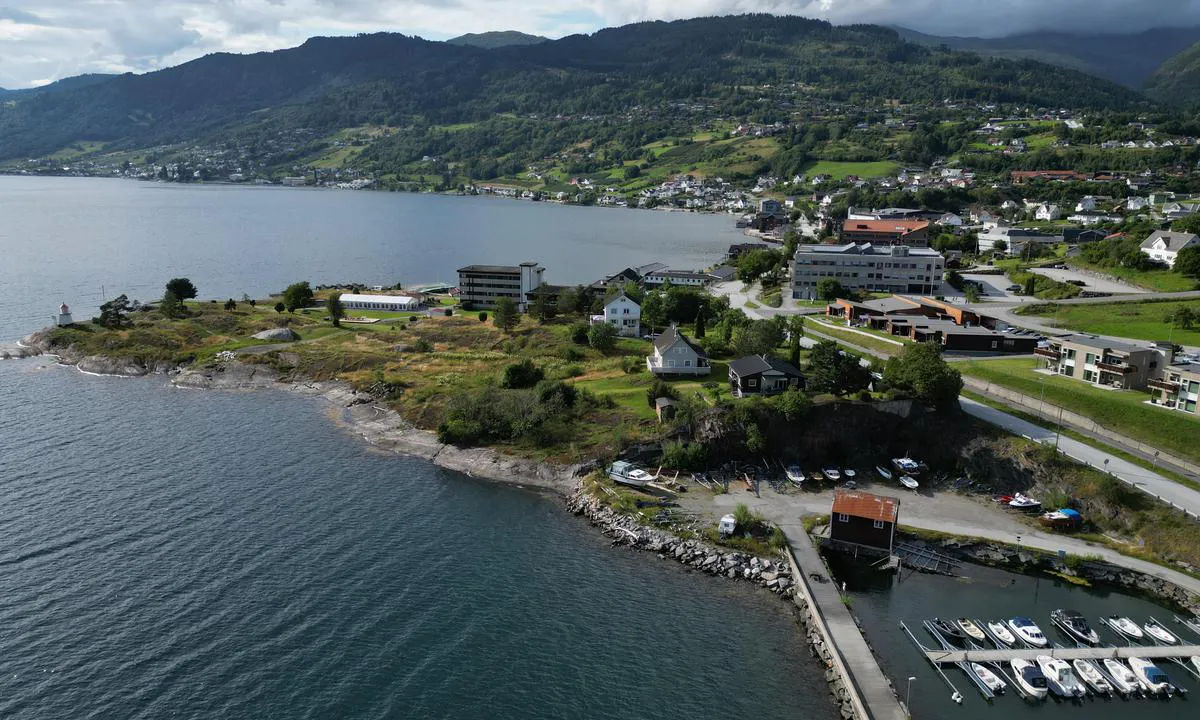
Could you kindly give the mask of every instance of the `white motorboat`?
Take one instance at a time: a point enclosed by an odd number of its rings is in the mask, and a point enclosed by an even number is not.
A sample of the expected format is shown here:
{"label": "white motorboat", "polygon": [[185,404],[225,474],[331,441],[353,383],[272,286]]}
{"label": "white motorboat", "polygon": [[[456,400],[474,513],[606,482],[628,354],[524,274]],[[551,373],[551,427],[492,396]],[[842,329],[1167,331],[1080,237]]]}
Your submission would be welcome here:
{"label": "white motorboat", "polygon": [[1142,627],[1148,635],[1157,641],[1169,645],[1173,645],[1178,643],[1178,638],[1167,630],[1158,622],[1151,619],[1151,621],[1143,624]]}
{"label": "white motorboat", "polygon": [[1099,643],[1099,637],[1097,633],[1089,624],[1084,616],[1076,611],[1065,609],[1055,609],[1050,615],[1052,622],[1074,640],[1090,645],[1095,645]]}
{"label": "white motorboat", "polygon": [[851,468],[843,468],[842,472],[843,476],[849,479],[852,479],[856,477],[856,471]]}
{"label": "white motorboat", "polygon": [[986,687],[994,693],[1003,693],[1007,685],[996,673],[984,666],[975,662],[971,662],[970,665],[972,671]]}
{"label": "white motorboat", "polygon": [[1025,693],[1036,699],[1043,699],[1047,696],[1049,688],[1047,679],[1038,666],[1033,662],[1022,659],[1015,659],[1010,662],[1013,679]]}
{"label": "white motorboat", "polygon": [[1105,622],[1114,630],[1120,634],[1132,640],[1140,640],[1144,638],[1144,633],[1140,627],[1127,617],[1121,617],[1113,615],[1105,618]]}
{"label": "white motorboat", "polygon": [[892,461],[893,466],[902,473],[914,475],[919,474],[920,470],[920,466],[918,462],[909,457],[903,457],[901,458],[893,458]]}
{"label": "white motorboat", "polygon": [[615,461],[610,467],[608,472],[610,479],[618,483],[633,487],[642,488],[647,486],[659,477],[658,473],[651,475],[644,470],[626,461]]}
{"label": "white motorboat", "polygon": [[1131,668],[1144,688],[1152,694],[1169,694],[1173,688],[1167,675],[1150,660],[1138,657],[1130,657],[1129,662]]}
{"label": "white motorboat", "polygon": [[1039,648],[1048,646],[1049,641],[1041,630],[1030,618],[1017,616],[1009,620],[1008,624],[1017,638],[1032,647]]}
{"label": "white motorboat", "polygon": [[1113,692],[1113,686],[1091,662],[1085,659],[1076,659],[1072,661],[1072,665],[1078,678],[1080,679],[1096,693],[1100,695],[1111,695]]}
{"label": "white motorboat", "polygon": [[892,472],[888,469],[882,466],[877,465],[875,468],[877,473],[885,480],[891,480],[893,476]]}
{"label": "white motorboat", "polygon": [[806,478],[800,465],[792,464],[785,467],[785,472],[787,479],[797,486],[801,486]]}
{"label": "white motorboat", "polygon": [[1193,671],[1198,674],[1200,674],[1200,656],[1191,656],[1188,661],[1192,667]]}
{"label": "white motorboat", "polygon": [[918,481],[914,478],[908,475],[902,475],[899,480],[902,485],[908,489],[913,490],[917,489],[919,485]]}
{"label": "white motorboat", "polygon": [[996,639],[1005,646],[1010,647],[1016,643],[1016,639],[1010,630],[1001,622],[987,622],[986,624],[988,629]]}
{"label": "white motorboat", "polygon": [[829,480],[835,482],[839,480],[841,476],[841,474],[837,468],[832,466],[821,468],[821,473]]}
{"label": "white motorboat", "polygon": [[1116,658],[1105,658],[1103,662],[1104,668],[1113,682],[1116,690],[1123,694],[1140,693],[1143,689],[1141,683],[1129,667]]}
{"label": "white motorboat", "polygon": [[1082,697],[1087,693],[1086,689],[1076,676],[1070,665],[1066,661],[1046,655],[1039,655],[1035,660],[1047,679],[1050,691],[1061,697],[1068,698]]}
{"label": "white motorboat", "polygon": [[1021,493],[1017,493],[1009,500],[1008,504],[1011,508],[1024,511],[1033,511],[1039,509],[1041,505],[1040,501]]}
{"label": "white motorboat", "polygon": [[958,618],[957,623],[958,627],[969,637],[974,640],[981,642],[986,641],[986,636],[982,629],[977,626],[973,621],[967,618]]}

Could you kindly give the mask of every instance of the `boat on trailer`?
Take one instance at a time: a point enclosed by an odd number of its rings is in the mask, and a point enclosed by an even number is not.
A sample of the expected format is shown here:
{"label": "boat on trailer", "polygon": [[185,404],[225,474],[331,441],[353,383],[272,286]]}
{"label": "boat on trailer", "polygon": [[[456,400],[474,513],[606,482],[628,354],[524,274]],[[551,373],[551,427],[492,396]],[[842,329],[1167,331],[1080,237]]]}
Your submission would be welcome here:
{"label": "boat on trailer", "polygon": [[1038,510],[1041,506],[1041,502],[1031,497],[1025,495],[1021,493],[1016,493],[1008,502],[1008,506],[1017,510],[1030,512]]}
{"label": "boat on trailer", "polygon": [[892,472],[888,469],[878,464],[875,468],[876,472],[885,480],[891,480],[893,476]]}
{"label": "boat on trailer", "polygon": [[824,477],[833,482],[837,481],[841,478],[841,474],[837,468],[832,466],[822,468],[821,472]]}
{"label": "boat on trailer", "polygon": [[1097,633],[1089,624],[1084,616],[1077,611],[1066,609],[1056,609],[1050,613],[1051,621],[1066,634],[1074,640],[1090,645],[1095,645],[1099,643],[1100,639]]}
{"label": "boat on trailer", "polygon": [[627,461],[614,461],[608,471],[609,476],[614,482],[636,488],[644,488],[659,477],[661,467],[656,475],[651,475],[644,470]]}
{"label": "boat on trailer", "polygon": [[893,458],[891,461],[894,467],[902,473],[913,475],[919,474],[920,470],[920,464],[910,457],[907,457]]}
{"label": "boat on trailer", "polygon": [[845,478],[850,479],[855,478],[857,473],[854,469],[850,468],[843,468],[842,473]]}
{"label": "boat on trailer", "polygon": [[919,482],[914,478],[908,475],[902,475],[899,480],[902,485],[908,489],[913,490],[917,489],[919,486]]}
{"label": "boat on trailer", "polygon": [[1005,646],[1012,647],[1016,642],[1016,638],[1003,622],[987,622],[986,625],[989,631],[991,632],[995,639]]}
{"label": "boat on trailer", "polygon": [[799,465],[792,464],[785,467],[785,474],[789,481],[790,481],[797,486],[801,486],[805,480],[805,476],[803,471]]}

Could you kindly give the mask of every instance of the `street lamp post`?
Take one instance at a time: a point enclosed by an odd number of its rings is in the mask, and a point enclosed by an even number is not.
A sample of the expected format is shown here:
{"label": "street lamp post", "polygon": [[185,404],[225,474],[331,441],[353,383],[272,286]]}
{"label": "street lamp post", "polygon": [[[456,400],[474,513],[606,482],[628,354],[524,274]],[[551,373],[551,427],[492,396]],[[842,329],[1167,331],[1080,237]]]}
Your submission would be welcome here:
{"label": "street lamp post", "polygon": [[911,718],[911,712],[910,703],[911,685],[914,680],[917,679],[914,675],[907,678],[906,690],[905,705],[906,714]]}

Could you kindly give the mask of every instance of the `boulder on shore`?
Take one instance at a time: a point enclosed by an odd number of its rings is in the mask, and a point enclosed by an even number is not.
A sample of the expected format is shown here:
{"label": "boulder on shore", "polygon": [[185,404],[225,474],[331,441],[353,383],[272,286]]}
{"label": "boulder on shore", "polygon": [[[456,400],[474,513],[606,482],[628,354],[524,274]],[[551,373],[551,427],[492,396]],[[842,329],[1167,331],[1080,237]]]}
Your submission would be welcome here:
{"label": "boulder on shore", "polygon": [[275,328],[263,331],[253,335],[253,339],[291,342],[298,339],[296,333],[289,328],[284,327],[282,328]]}

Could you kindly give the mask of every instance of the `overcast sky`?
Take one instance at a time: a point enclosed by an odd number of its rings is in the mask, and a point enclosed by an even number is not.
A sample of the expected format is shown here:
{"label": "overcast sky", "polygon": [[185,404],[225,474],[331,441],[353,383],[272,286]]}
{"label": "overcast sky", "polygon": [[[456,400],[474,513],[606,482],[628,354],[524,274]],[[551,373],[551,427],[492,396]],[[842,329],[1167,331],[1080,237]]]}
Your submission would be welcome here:
{"label": "overcast sky", "polygon": [[291,47],[312,36],[391,30],[433,39],[445,39],[467,32],[512,29],[554,37],[637,21],[751,12],[803,15],[843,23],[895,24],[934,34],[993,36],[1038,29],[1131,32],[1164,25],[1200,25],[1200,0],[0,0],[0,87],[27,87],[86,72],[139,72],[177,64],[214,51],[250,52]]}

